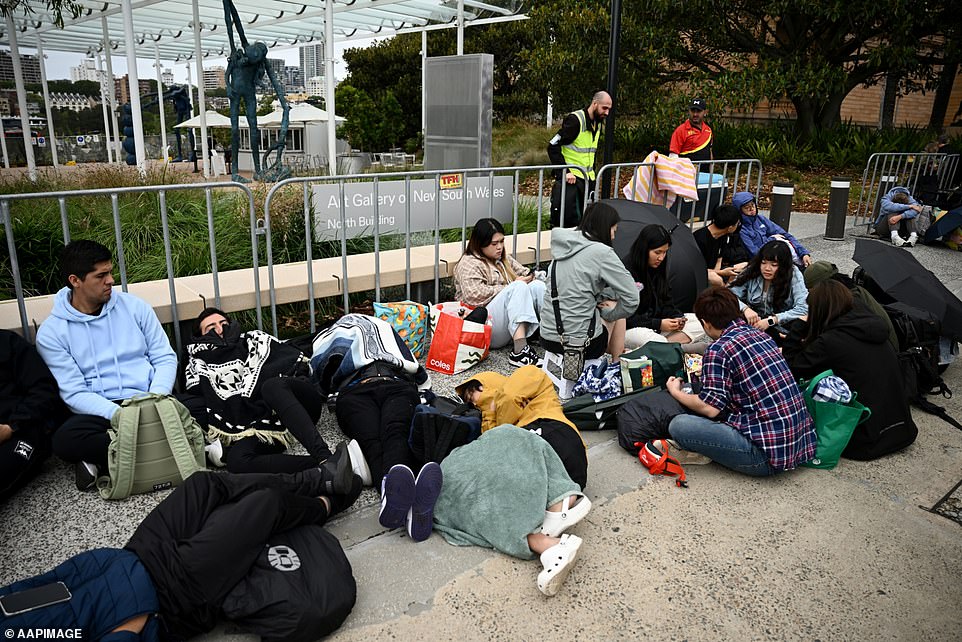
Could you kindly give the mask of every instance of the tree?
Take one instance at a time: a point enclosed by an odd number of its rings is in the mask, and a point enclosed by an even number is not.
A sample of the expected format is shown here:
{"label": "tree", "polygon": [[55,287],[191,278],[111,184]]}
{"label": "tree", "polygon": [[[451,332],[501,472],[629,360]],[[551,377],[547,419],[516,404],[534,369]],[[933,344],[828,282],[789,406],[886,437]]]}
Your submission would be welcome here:
{"label": "tree", "polygon": [[374,102],[366,92],[349,85],[344,81],[337,86],[335,97],[335,103],[338,112],[346,118],[345,123],[338,128],[338,136],[347,138],[352,148],[370,151],[377,149],[381,120]]}
{"label": "tree", "polygon": [[[71,18],[75,18],[79,17],[85,8],[82,3],[71,0],[45,0],[45,5],[51,12],[54,18],[54,22],[58,27],[63,28],[64,22],[64,13],[69,14]],[[6,16],[21,10],[28,15],[34,12],[30,5],[28,0],[4,0],[0,5],[0,15]]]}
{"label": "tree", "polygon": [[378,111],[380,112],[379,143],[380,148],[385,149],[391,149],[397,147],[403,131],[403,111],[400,104],[391,91],[387,91],[385,96],[380,105]]}

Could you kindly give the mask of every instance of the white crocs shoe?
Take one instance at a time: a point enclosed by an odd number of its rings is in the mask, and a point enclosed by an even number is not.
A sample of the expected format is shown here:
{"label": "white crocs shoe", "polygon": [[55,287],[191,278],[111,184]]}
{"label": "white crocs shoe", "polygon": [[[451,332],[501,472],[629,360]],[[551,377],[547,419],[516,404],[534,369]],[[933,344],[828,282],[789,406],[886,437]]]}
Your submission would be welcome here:
{"label": "white crocs shoe", "polygon": [[[544,521],[540,533],[553,537],[558,537],[567,530],[582,520],[591,509],[591,502],[587,497],[581,494],[576,494],[564,498],[561,511],[545,511]],[[571,502],[576,499],[580,500],[572,506]]]}
{"label": "white crocs shoe", "polygon": [[347,451],[350,458],[353,470],[361,479],[363,486],[372,486],[373,483],[372,476],[369,466],[359,444],[356,440],[352,439],[347,443]]}
{"label": "white crocs shoe", "polygon": [[544,570],[538,575],[538,588],[545,596],[554,596],[563,584],[575,563],[583,540],[575,535],[563,534],[560,542],[543,552],[540,557]]}
{"label": "white crocs shoe", "polygon": [[223,459],[224,450],[221,441],[216,439],[204,447],[204,449],[208,459],[213,465],[220,468],[225,466]]}

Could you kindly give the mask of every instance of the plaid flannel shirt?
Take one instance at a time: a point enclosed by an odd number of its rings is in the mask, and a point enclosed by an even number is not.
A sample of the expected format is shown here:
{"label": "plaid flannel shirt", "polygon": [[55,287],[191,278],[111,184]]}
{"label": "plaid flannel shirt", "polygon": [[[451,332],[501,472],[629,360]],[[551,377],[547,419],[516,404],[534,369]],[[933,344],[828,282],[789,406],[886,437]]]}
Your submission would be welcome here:
{"label": "plaid flannel shirt", "polygon": [[[455,296],[460,301],[473,307],[485,306],[503,289],[509,284],[498,268],[491,262],[466,253],[458,262],[453,273],[456,292]],[[531,271],[505,252],[503,258],[517,277],[527,276]]]}
{"label": "plaid flannel shirt", "polygon": [[785,361],[774,342],[769,336],[737,319],[726,328],[718,340],[709,345],[704,356],[701,379],[703,387],[698,397],[721,412],[718,419],[729,424],[765,451],[773,468],[777,470],[787,470],[812,459],[815,453],[815,439],[814,424],[807,410],[804,399]]}

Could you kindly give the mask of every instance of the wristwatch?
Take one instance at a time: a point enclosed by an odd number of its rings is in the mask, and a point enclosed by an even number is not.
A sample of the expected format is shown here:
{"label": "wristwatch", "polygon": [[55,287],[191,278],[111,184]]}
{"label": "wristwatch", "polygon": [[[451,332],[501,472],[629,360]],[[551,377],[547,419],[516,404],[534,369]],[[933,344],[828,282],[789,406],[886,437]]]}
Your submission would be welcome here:
{"label": "wristwatch", "polygon": [[775,317],[771,316],[767,318],[767,320],[769,327],[776,325],[776,322]]}

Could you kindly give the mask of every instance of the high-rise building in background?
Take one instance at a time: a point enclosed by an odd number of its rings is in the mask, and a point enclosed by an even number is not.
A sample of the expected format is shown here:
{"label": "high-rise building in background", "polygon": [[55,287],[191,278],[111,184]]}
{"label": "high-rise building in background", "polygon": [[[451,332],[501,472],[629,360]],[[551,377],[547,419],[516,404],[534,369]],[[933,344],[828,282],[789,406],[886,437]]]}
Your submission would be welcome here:
{"label": "high-rise building in background", "polygon": [[[20,59],[23,78],[24,83],[41,83],[39,57],[32,55],[21,54]],[[0,50],[0,81],[14,81],[13,61],[8,50]]]}
{"label": "high-rise building in background", "polygon": [[[126,74],[121,77],[115,77],[114,82],[114,95],[118,105],[128,103],[130,98],[129,93],[129,88],[128,77]],[[155,91],[156,81],[154,80],[138,78],[139,93],[141,96],[151,93]]]}
{"label": "high-rise building in background", "polygon": [[304,82],[301,68],[298,66],[285,66],[284,68],[283,81],[286,91],[289,92],[301,91],[304,86]]}
{"label": "high-rise building in background", "polygon": [[221,66],[204,68],[204,86],[205,90],[220,89],[226,87],[225,80],[225,68]]}
{"label": "high-rise building in background", "polygon": [[81,61],[81,64],[70,68],[70,78],[73,82],[84,81],[89,81],[98,82],[99,79],[94,60],[89,58],[86,58]]}
{"label": "high-rise building in background", "polygon": [[326,89],[325,86],[325,80],[323,76],[317,76],[307,79],[304,91],[310,96],[325,96]]}
{"label": "high-rise building in background", "polygon": [[323,44],[313,44],[304,46],[299,49],[300,62],[300,66],[302,73],[302,80],[306,83],[308,79],[324,75],[324,48]]}
{"label": "high-rise building in background", "polygon": [[[284,83],[284,75],[285,59],[268,58],[265,63],[272,69],[277,80],[283,85]],[[274,89],[267,73],[265,73],[258,84],[258,91],[273,93]]]}

